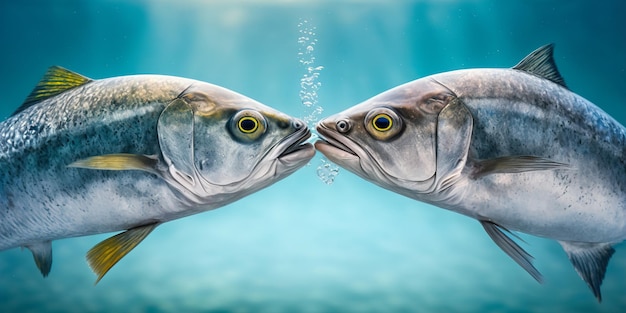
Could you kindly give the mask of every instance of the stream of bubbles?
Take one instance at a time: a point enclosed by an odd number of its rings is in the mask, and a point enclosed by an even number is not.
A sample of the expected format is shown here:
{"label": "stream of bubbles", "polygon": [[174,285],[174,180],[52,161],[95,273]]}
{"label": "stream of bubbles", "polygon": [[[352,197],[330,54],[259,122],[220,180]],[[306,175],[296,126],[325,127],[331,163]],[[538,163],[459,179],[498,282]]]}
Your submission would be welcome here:
{"label": "stream of bubbles", "polygon": [[[318,103],[318,92],[321,86],[319,79],[320,74],[324,67],[315,64],[316,60],[314,52],[318,41],[316,37],[316,27],[310,24],[309,20],[301,20],[298,26],[299,35],[298,40],[299,47],[298,56],[300,64],[304,67],[305,72],[300,80],[300,89],[299,96],[304,107],[304,117],[302,118],[310,129],[314,129],[315,125],[324,109]],[[329,185],[333,183],[339,172],[339,167],[333,164],[324,158],[321,158],[320,163],[317,167],[316,174],[325,183]]]}

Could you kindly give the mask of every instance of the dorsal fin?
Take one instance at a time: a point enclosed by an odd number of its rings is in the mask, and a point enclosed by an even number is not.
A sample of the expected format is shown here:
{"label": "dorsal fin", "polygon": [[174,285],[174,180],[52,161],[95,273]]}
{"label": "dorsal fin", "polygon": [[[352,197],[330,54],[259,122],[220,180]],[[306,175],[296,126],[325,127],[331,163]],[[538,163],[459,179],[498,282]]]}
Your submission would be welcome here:
{"label": "dorsal fin", "polygon": [[524,71],[543,78],[547,79],[564,87],[567,88],[564,80],[558,70],[553,57],[553,51],[554,47],[552,43],[541,47],[532,52],[516,65],[512,68],[519,70]]}
{"label": "dorsal fin", "polygon": [[23,103],[12,115],[14,115],[22,111],[36,103],[62,93],[73,88],[81,86],[92,81],[91,79],[58,66],[52,66],[47,71],[42,79],[35,87]]}

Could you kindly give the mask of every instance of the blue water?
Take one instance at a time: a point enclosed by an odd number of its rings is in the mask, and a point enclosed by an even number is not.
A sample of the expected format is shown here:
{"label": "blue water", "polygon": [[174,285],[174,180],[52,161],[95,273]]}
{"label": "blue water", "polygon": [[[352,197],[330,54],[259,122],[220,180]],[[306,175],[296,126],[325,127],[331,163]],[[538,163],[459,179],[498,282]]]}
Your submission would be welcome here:
{"label": "blue water", "polygon": [[[60,240],[53,242],[54,260],[51,275],[45,279],[37,271],[29,251],[14,249],[0,252],[0,312],[622,312],[626,306],[626,244],[617,246],[603,285],[603,302],[599,305],[573,269],[557,242],[525,235],[523,247],[536,257],[535,265],[545,276],[545,284],[538,284],[493,244],[477,221],[387,192],[342,169],[331,186],[319,181],[315,170],[320,163],[318,156],[311,164],[279,183],[224,208],[163,224],[107,274],[98,285],[84,258],[88,249],[111,234]],[[4,118],[19,106],[49,65],[60,65],[93,78],[145,73],[176,75],[207,81],[234,90],[295,116],[302,116],[305,110],[299,99],[300,81],[305,71],[298,59],[298,24],[304,19],[317,27],[316,63],[325,67],[320,73],[319,103],[325,116],[342,110],[394,86],[433,73],[469,67],[510,67],[538,46],[554,41],[558,66],[570,88],[603,108],[622,123],[626,122],[626,7],[621,1],[395,1],[346,1],[137,1],[24,1],[0,1],[0,116]]]}

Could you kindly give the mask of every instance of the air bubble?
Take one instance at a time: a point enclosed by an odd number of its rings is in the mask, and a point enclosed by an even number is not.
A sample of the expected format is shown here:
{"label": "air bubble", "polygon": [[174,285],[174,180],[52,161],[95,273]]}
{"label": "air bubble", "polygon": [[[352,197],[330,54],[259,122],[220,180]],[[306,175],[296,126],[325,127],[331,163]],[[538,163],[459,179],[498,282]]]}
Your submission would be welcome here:
{"label": "air bubble", "polygon": [[339,168],[335,165],[329,162],[324,159],[321,159],[320,162],[321,163],[317,168],[317,175],[319,179],[323,182],[328,185],[331,185],[334,181],[339,172]]}
{"label": "air bubble", "polygon": [[[298,53],[299,62],[304,68],[305,72],[300,80],[300,90],[299,94],[301,102],[304,107],[304,116],[302,119],[310,129],[314,127],[324,109],[318,104],[318,91],[322,84],[318,81],[320,73],[325,67],[315,64],[316,59],[313,54],[318,41],[315,32],[316,28],[310,24],[308,20],[302,20],[298,25],[300,36],[297,41],[300,46]],[[339,172],[339,167],[322,158],[316,172],[317,176],[327,185],[332,184]]]}

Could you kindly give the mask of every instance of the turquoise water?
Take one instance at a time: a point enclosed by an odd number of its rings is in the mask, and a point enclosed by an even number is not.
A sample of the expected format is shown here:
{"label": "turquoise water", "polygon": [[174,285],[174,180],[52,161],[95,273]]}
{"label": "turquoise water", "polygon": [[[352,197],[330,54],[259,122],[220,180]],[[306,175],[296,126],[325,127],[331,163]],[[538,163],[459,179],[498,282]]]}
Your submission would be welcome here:
{"label": "turquoise water", "polygon": [[[281,182],[224,208],[164,224],[109,272],[98,285],[84,258],[87,250],[110,234],[54,241],[54,263],[50,277],[42,279],[28,251],[13,249],[0,252],[0,312],[622,312],[626,306],[626,246],[618,244],[602,287],[604,301],[599,305],[575,272],[557,242],[525,235],[523,247],[535,256],[535,263],[546,279],[541,286],[497,248],[474,220],[402,197],[377,187],[342,169],[332,185],[324,184],[317,176],[318,156],[306,167]],[[262,1],[30,1],[1,1],[0,6],[0,104],[0,116],[5,117],[18,107],[49,65],[60,65],[94,78],[143,73],[176,75],[207,81],[234,90],[297,117],[307,114],[299,95],[301,79],[306,71],[299,61],[298,24],[305,20],[316,27],[315,63],[324,67],[319,73],[318,104],[325,109],[320,118],[342,110],[394,86],[433,73],[469,67],[510,67],[538,46],[554,41],[558,66],[570,88],[603,108],[623,124],[626,118],[626,5],[618,1],[407,1]]]}

